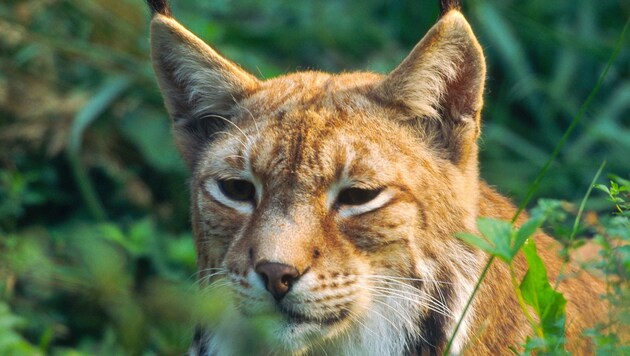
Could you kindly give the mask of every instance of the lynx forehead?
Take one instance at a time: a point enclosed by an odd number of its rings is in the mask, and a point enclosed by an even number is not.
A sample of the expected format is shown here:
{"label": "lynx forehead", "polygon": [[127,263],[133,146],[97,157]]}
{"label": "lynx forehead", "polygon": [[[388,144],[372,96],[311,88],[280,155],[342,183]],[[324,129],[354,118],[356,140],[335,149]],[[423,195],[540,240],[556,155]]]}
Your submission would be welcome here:
{"label": "lynx forehead", "polygon": [[[480,215],[508,219],[515,208],[478,178],[477,148],[485,73],[483,52],[456,1],[441,1],[442,13],[438,21],[402,63],[387,76],[368,73],[334,74],[303,72],[261,81],[226,59],[174,20],[165,0],[149,0],[154,13],[151,26],[152,59],[158,82],[173,123],[175,141],[192,172],[191,199],[192,222],[202,286],[228,285],[230,308],[216,327],[199,329],[190,353],[202,355],[230,355],[243,353],[241,330],[259,315],[274,316],[262,354],[418,355],[442,353],[452,335],[454,353],[498,354],[522,343],[530,329],[510,291],[510,275],[504,265],[494,265],[456,336],[453,332],[487,257],[452,236],[459,231],[476,232],[475,221]],[[580,330],[597,318],[598,307],[583,307],[595,298],[601,286],[585,275],[560,284],[569,300],[567,312],[573,318],[567,333],[575,350],[588,350],[588,343],[578,337]],[[541,253],[553,274],[560,266],[552,239],[541,233],[536,236],[539,245],[550,247]],[[527,266],[520,258],[516,267],[522,274]]]}

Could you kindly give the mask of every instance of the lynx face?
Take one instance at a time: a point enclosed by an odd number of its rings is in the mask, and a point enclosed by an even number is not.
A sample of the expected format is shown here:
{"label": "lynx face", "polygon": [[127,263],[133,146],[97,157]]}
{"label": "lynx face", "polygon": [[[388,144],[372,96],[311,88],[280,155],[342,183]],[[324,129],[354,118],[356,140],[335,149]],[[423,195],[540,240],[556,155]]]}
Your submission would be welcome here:
{"label": "lynx face", "polygon": [[[477,189],[463,183],[465,178],[456,166],[436,156],[432,149],[414,136],[402,121],[405,117],[403,111],[384,107],[369,96],[376,76],[333,76],[316,73],[307,73],[276,79],[264,84],[262,89],[241,102],[231,118],[235,129],[219,135],[206,149],[196,165],[193,194],[201,268],[222,267],[236,294],[237,306],[247,315],[255,313],[279,313],[282,317],[277,333],[290,349],[306,347],[311,337],[328,338],[345,331],[366,328],[365,339],[374,338],[369,332],[394,334],[399,330],[417,335],[422,318],[434,314],[433,322],[446,325],[452,323],[451,308],[461,308],[455,295],[475,282],[470,276],[477,267],[473,253],[455,239],[446,237],[454,232],[468,230],[473,226],[472,208],[454,199],[458,192]],[[404,346],[406,335],[402,332],[395,344]],[[449,216],[449,222],[437,217]]]}
{"label": "lynx face", "polygon": [[[225,59],[176,22],[164,11],[154,15],[151,32],[153,62],[182,154],[192,169],[192,218],[202,282],[224,281],[231,287],[235,312],[201,340],[200,353],[230,354],[237,340],[230,329],[256,315],[275,315],[273,352],[292,354],[321,353],[392,355],[440,349],[447,342],[476,280],[483,257],[452,236],[457,232],[475,230],[479,196],[476,140],[478,136],[485,67],[482,53],[464,17],[456,10],[447,11],[399,67],[387,76],[365,73],[335,75],[316,72],[297,73],[261,82]],[[467,318],[454,343],[456,353],[466,339]]]}

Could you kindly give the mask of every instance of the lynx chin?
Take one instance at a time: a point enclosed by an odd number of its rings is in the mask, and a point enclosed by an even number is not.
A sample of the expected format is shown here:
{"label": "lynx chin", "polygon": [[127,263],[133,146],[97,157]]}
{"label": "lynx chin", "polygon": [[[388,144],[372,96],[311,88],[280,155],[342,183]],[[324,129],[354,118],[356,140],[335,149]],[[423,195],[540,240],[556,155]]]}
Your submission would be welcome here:
{"label": "lynx chin", "polygon": [[[245,341],[239,331],[259,315],[272,316],[266,340],[260,341],[260,355],[441,355],[489,256],[454,237],[457,232],[477,233],[476,218],[484,216],[509,220],[515,212],[514,205],[479,178],[477,141],[480,134],[486,68],[483,52],[457,1],[441,1],[441,17],[397,68],[385,75],[364,72],[337,74],[307,71],[261,81],[227,59],[182,26],[172,16],[166,0],[148,0],[153,13],[151,24],[151,55],[157,80],[172,121],[175,141],[191,172],[191,220],[196,246],[201,289],[227,285],[230,308],[213,328],[200,326],[190,351],[194,355],[236,355]],[[531,330],[514,297],[507,265],[494,263],[453,341],[454,354],[495,355],[511,353],[509,347],[519,348]],[[563,280],[558,289],[567,297],[567,347],[578,354],[590,353],[590,345],[580,333],[605,313],[597,295],[603,292],[601,283],[576,269],[572,278]],[[551,278],[555,279],[561,264],[554,240],[540,231],[534,237]],[[522,255],[517,257],[516,266],[521,278],[527,267]]]}

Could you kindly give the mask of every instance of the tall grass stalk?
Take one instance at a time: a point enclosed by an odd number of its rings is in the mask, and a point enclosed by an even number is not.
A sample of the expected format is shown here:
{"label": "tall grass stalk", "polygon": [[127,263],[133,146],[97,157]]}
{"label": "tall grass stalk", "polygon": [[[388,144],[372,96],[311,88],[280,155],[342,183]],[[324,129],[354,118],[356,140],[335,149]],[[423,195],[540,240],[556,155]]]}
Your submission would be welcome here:
{"label": "tall grass stalk", "polygon": [[[603,161],[595,175],[592,180],[580,204],[569,238],[568,247],[569,245],[569,249],[573,244],[574,239],[576,234],[579,227],[579,223],[585,207],[587,201],[593,189],[596,182],[599,178],[606,164],[606,161]],[[562,265],[559,272],[555,282],[554,288],[557,288],[561,280],[564,271],[568,263],[568,260],[565,260]]]}

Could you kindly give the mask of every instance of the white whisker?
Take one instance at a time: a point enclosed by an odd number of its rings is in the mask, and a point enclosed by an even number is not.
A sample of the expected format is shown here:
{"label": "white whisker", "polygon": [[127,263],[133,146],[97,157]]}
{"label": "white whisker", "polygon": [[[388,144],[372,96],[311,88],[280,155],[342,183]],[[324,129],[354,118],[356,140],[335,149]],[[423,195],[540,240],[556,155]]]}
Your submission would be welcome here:
{"label": "white whisker", "polygon": [[409,291],[394,289],[383,286],[375,286],[373,287],[383,291],[393,292],[397,294],[402,296],[403,294],[410,297],[416,297],[428,302],[438,305],[444,308],[445,312],[450,312],[446,304],[442,302],[436,298],[426,293],[425,291],[419,290],[417,294]]}
{"label": "white whisker", "polygon": [[[409,316],[402,315],[397,309],[390,305],[384,302],[385,301],[375,300],[378,302],[382,305],[386,306],[393,310],[393,311],[398,312],[406,323],[408,323],[408,325],[413,325],[414,323],[414,321],[409,319]],[[435,346],[430,343],[423,337],[421,333],[419,333],[418,336],[426,343],[432,346]]]}
{"label": "white whisker", "polygon": [[365,275],[360,277],[368,278],[388,280],[405,281],[417,281],[427,283],[431,283],[446,284],[453,285],[454,283],[446,281],[440,281],[431,279],[423,278],[402,277],[382,275]]}
{"label": "white whisker", "polygon": [[407,301],[413,304],[418,306],[425,307],[429,310],[437,313],[448,318],[454,319],[455,317],[448,311],[447,311],[443,305],[436,305],[427,300],[421,300],[423,299],[418,300],[407,297],[403,295],[393,293],[389,293],[376,291],[371,291],[374,295],[396,299],[403,301]]}
{"label": "white whisker", "polygon": [[214,114],[207,114],[202,116],[201,115],[200,119],[211,118],[217,118],[222,120],[236,128],[246,139],[251,146],[253,143],[249,137],[237,124],[230,120],[222,116]]}
{"label": "white whisker", "polygon": [[256,129],[258,137],[260,137],[260,131],[256,120],[254,116],[248,108],[239,103],[238,106],[245,110],[249,115],[254,123],[254,125]]}
{"label": "white whisker", "polygon": [[360,316],[355,313],[356,312],[350,311],[350,320],[351,320],[361,325],[364,329],[368,331],[376,337],[378,337],[378,334],[368,327],[362,322],[360,320]]}
{"label": "white whisker", "polygon": [[[425,299],[442,307],[446,312],[451,313],[451,312],[447,306],[445,299],[439,288],[437,286],[436,288],[441,297],[441,301],[431,295],[426,293],[427,292],[416,287],[396,280],[387,279],[382,276],[383,278],[379,277],[378,280],[388,283],[393,283],[400,286],[408,288],[412,288],[416,290],[420,293],[420,297]],[[410,292],[404,292],[410,294],[415,296],[416,295]],[[400,292],[399,290],[395,290],[396,292]],[[385,288],[385,286],[379,286]]]}
{"label": "white whisker", "polygon": [[223,134],[227,135],[231,137],[240,143],[244,150],[247,149],[247,145],[235,135],[230,132],[226,131],[217,131],[210,135],[210,138],[216,135]]}
{"label": "white whisker", "polygon": [[[397,333],[401,333],[401,331],[397,325],[388,318],[386,317],[382,314],[378,312],[374,309],[371,309],[370,312],[374,313],[381,317],[382,319],[386,321],[395,329]],[[382,302],[380,302],[384,304],[386,303]],[[376,301],[378,301],[377,299]]]}

